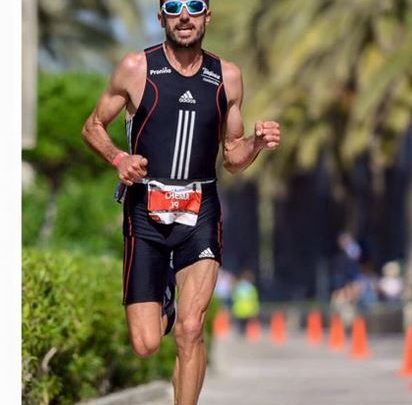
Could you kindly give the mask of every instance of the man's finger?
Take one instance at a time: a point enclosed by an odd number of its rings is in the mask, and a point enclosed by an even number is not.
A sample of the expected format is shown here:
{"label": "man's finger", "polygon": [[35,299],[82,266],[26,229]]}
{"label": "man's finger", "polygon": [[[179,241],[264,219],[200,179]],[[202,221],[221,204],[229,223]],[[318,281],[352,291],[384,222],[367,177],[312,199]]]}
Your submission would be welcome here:
{"label": "man's finger", "polygon": [[147,165],[148,163],[147,159],[140,155],[132,155],[132,165],[134,166],[139,165],[137,166]]}
{"label": "man's finger", "polygon": [[266,142],[275,141],[280,141],[280,136],[275,134],[265,134],[263,137],[263,138]]}
{"label": "man's finger", "polygon": [[128,177],[124,176],[119,176],[120,179],[122,183],[128,186],[132,186],[133,184],[133,183]]}
{"label": "man's finger", "polygon": [[135,155],[136,161],[139,165],[140,166],[146,166],[148,164],[148,160],[142,156],[140,155]]}
{"label": "man's finger", "polygon": [[255,133],[257,136],[261,136],[263,133],[263,122],[261,121],[256,121],[255,126]]}
{"label": "man's finger", "polygon": [[267,143],[267,148],[270,149],[274,149],[279,146],[279,143],[277,142],[271,142]]}
{"label": "man's finger", "polygon": [[280,135],[280,129],[279,129],[276,127],[265,128],[267,127],[263,128],[262,133],[266,135],[272,135],[272,134],[276,135]]}
{"label": "man's finger", "polygon": [[280,136],[275,134],[267,134],[269,135],[264,135],[263,139],[267,142],[276,141],[280,141]]}
{"label": "man's finger", "polygon": [[263,127],[264,129],[279,128],[279,124],[277,122],[273,121],[266,121],[263,123]]}
{"label": "man's finger", "polygon": [[137,167],[136,168],[133,164],[133,166],[129,166],[126,171],[127,177],[132,177],[138,174],[138,172],[140,168],[139,166]]}
{"label": "man's finger", "polygon": [[264,140],[268,142],[269,141],[280,141],[280,136],[275,134],[264,134],[263,137]]}

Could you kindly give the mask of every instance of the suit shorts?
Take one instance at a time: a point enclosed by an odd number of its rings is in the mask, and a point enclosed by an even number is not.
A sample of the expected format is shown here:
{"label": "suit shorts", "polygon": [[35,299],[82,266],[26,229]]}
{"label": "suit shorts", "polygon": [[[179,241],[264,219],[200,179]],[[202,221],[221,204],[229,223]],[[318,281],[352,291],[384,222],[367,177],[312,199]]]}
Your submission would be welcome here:
{"label": "suit shorts", "polygon": [[140,302],[162,302],[168,279],[168,272],[171,267],[175,273],[198,261],[208,259],[214,260],[221,264],[222,256],[222,232],[221,209],[217,189],[216,182],[202,184],[202,199],[198,218],[195,226],[190,226],[178,223],[167,225],[159,223],[149,217],[147,207],[147,186],[139,183],[128,188],[124,204],[123,234],[124,238],[123,282],[123,304],[128,305]]}

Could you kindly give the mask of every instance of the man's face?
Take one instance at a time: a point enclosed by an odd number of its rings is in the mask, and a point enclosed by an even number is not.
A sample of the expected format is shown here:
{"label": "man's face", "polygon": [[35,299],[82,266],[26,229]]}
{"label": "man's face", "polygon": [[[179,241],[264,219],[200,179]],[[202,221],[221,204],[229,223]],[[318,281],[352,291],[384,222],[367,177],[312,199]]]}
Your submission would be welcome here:
{"label": "man's face", "polygon": [[208,8],[203,14],[196,16],[191,16],[184,6],[179,16],[171,16],[167,15],[161,11],[159,12],[158,17],[164,30],[165,28],[166,37],[175,47],[182,48],[191,48],[201,43],[206,31],[206,25],[209,23],[211,14],[210,10]]}

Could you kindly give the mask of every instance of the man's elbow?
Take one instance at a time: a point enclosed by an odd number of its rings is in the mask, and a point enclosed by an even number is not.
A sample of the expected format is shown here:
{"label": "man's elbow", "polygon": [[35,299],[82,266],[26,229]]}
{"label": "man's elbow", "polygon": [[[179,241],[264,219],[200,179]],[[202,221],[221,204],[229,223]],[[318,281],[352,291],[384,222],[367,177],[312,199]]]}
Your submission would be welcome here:
{"label": "man's elbow", "polygon": [[83,142],[87,144],[88,145],[90,145],[90,141],[92,129],[88,119],[84,124],[81,131],[81,135]]}
{"label": "man's elbow", "polygon": [[242,171],[242,168],[239,166],[232,163],[226,161],[223,165],[226,170],[231,174],[233,175],[237,174]]}
{"label": "man's elbow", "polygon": [[88,134],[87,128],[85,124],[82,128],[81,133],[81,135],[83,142],[87,142]]}

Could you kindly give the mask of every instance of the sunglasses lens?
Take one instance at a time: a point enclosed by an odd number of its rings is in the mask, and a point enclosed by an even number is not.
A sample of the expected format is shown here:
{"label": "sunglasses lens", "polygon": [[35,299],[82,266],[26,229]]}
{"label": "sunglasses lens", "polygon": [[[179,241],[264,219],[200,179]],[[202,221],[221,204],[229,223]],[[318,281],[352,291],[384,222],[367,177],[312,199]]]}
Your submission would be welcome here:
{"label": "sunglasses lens", "polygon": [[189,1],[186,3],[189,13],[194,13],[194,14],[203,12],[204,10],[204,4],[202,1],[192,0],[194,1]]}
{"label": "sunglasses lens", "polygon": [[181,10],[182,12],[183,3],[180,1],[169,1],[164,4],[164,9],[166,13],[171,14],[180,14]]}
{"label": "sunglasses lens", "polygon": [[183,6],[186,6],[187,10],[191,15],[195,15],[203,13],[206,8],[207,8],[206,4],[202,1],[198,0],[194,0],[185,2],[179,1],[168,1],[163,4],[162,8],[166,14],[173,15],[178,15],[182,12]]}

